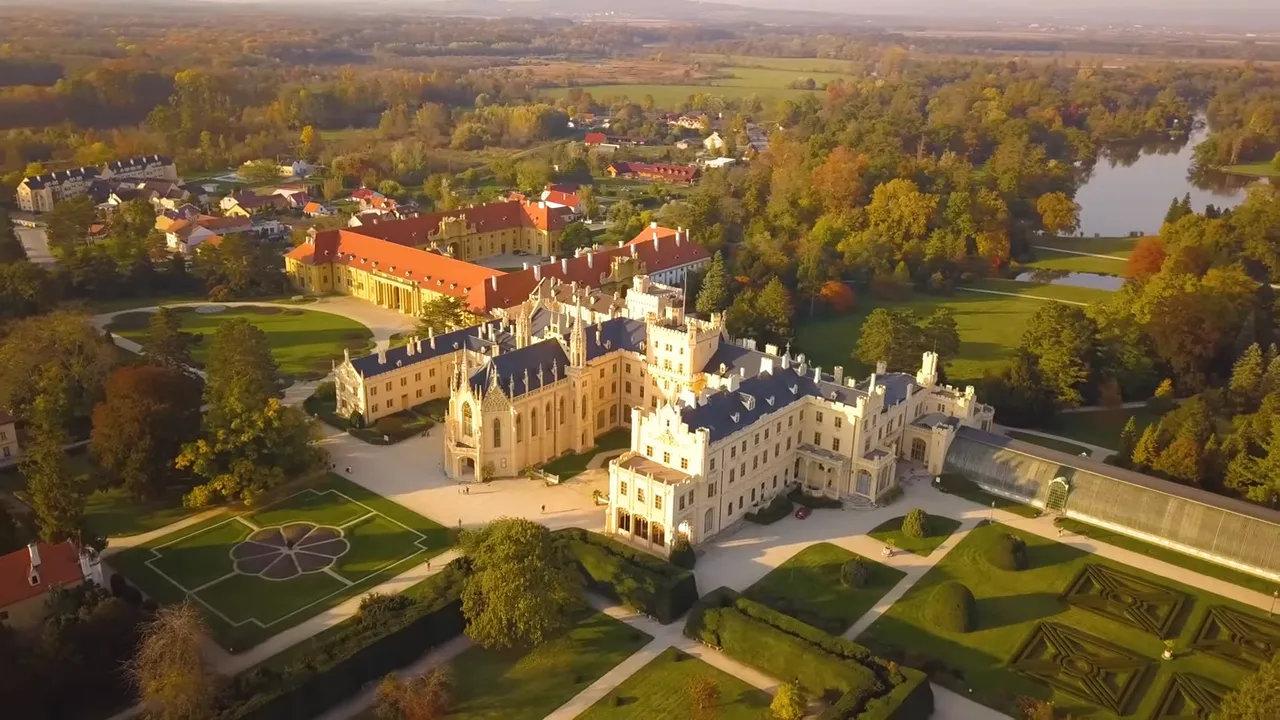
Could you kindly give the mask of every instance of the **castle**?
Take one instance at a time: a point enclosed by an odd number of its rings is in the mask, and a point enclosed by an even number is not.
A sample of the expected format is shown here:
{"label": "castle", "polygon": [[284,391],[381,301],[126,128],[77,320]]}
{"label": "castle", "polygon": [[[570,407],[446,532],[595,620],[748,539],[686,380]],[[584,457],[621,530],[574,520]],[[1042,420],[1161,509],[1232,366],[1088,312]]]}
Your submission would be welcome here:
{"label": "castle", "polygon": [[993,408],[978,402],[973,387],[961,389],[938,384],[937,354],[926,352],[916,375],[888,371],[883,363],[864,381],[846,378],[840,366],[829,373],[785,349],[727,337],[720,316],[703,319],[685,314],[684,291],[638,274],[625,296],[545,279],[525,301],[478,327],[411,340],[407,346],[344,362],[336,369],[339,414],[361,413],[368,421],[435,398],[449,398],[445,430],[445,471],[450,477],[483,479],[517,475],[563,454],[588,452],[606,432],[624,428],[630,435],[629,450],[611,463],[606,530],[656,552],[668,554],[678,533],[697,543],[709,539],[795,485],[814,495],[871,503],[897,485],[897,463],[903,459],[933,473],[940,472],[949,445],[961,425],[986,430],[992,425]]}

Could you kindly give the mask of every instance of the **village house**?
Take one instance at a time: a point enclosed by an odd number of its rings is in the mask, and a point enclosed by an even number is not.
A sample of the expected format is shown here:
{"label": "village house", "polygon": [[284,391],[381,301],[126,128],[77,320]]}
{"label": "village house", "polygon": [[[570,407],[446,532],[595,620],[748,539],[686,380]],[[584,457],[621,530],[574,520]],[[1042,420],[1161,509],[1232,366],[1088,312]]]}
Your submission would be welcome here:
{"label": "village house", "polygon": [[15,418],[5,410],[0,410],[0,464],[5,464],[15,462],[21,457],[21,448],[18,437]]}
{"label": "village house", "polygon": [[701,142],[707,152],[717,152],[722,151],[725,147],[725,141],[718,132],[713,132]]}
{"label": "village house", "polygon": [[186,255],[191,254],[201,244],[215,237],[219,238],[229,234],[255,231],[254,223],[247,218],[239,217],[217,217],[205,215],[200,215],[193,219],[173,220],[165,231],[166,247],[171,252]]}
{"label": "village house", "polygon": [[638,178],[648,180],[681,183],[693,183],[699,175],[699,170],[696,166],[665,163],[618,162],[608,165],[607,172],[612,178],[625,177]]}
{"label": "village house", "polygon": [[33,543],[27,547],[0,557],[0,623],[18,630],[30,630],[39,626],[46,618],[46,600],[53,590],[62,587],[75,587],[87,581],[102,585],[102,575],[100,563],[96,553],[89,549],[80,550],[70,540],[57,544]]}

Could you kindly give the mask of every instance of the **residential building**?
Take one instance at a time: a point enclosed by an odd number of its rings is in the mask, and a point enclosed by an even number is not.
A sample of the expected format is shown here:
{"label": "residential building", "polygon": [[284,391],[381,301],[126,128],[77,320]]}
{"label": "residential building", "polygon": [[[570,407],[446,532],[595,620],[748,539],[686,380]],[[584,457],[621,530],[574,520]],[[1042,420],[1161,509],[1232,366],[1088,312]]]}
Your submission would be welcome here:
{"label": "residential building", "polygon": [[25,548],[0,557],[0,623],[19,630],[30,630],[38,627],[46,618],[46,601],[50,592],[59,587],[73,587],[87,581],[102,585],[102,571],[97,554],[90,549],[81,550],[69,541],[57,544],[33,543]]}
{"label": "residential building", "polygon": [[303,213],[307,216],[313,218],[331,216],[336,214],[336,210],[331,206],[315,201],[308,201],[302,208]]}
{"label": "residential building", "polygon": [[4,410],[0,410],[0,464],[16,462],[22,455],[18,437],[15,418]]}
{"label": "residential building", "polygon": [[362,221],[358,231],[364,235],[408,246],[437,251],[457,259],[469,261],[519,251],[542,256],[554,254],[559,249],[559,236],[565,222],[562,214],[551,209],[544,203],[525,203],[517,201],[504,201],[443,212],[422,214],[398,220],[375,219],[371,222]]}
{"label": "residential building", "polygon": [[634,177],[649,180],[684,183],[693,183],[699,175],[699,170],[696,166],[666,163],[622,162],[618,162],[608,165],[607,172],[612,177]]}
{"label": "residential building", "polygon": [[959,427],[990,428],[995,411],[978,402],[973,386],[961,389],[937,383],[938,355],[926,351],[917,374],[888,373],[883,362],[866,381],[845,378],[841,366],[829,374],[771,345],[757,352],[754,341],[733,341],[719,332],[708,338],[676,322],[651,326],[645,356],[647,373],[663,382],[662,392],[630,409],[631,449],[610,463],[610,489],[606,531],[656,552],[668,555],[677,534],[697,545],[738,524],[748,512],[764,507],[774,495],[799,487],[806,493],[868,506],[897,485],[897,465],[903,461],[938,474]]}
{"label": "residential building", "polygon": [[723,150],[725,146],[725,142],[718,132],[713,132],[702,141],[704,148],[709,152],[717,152]]}
{"label": "residential building", "polygon": [[720,169],[734,165],[736,162],[735,158],[721,157],[709,158],[703,159],[700,163],[704,168],[709,170],[716,169]]}
{"label": "residential building", "polygon": [[95,180],[123,179],[127,178],[178,181],[176,167],[171,159],[156,155],[149,155],[122,161],[113,161],[99,168],[83,167],[46,173],[41,175],[24,178],[17,188],[16,199],[20,209],[30,212],[49,212],[55,203],[81,196],[87,193]]}
{"label": "residential building", "polygon": [[224,216],[246,218],[266,212],[280,211],[292,208],[288,196],[278,194],[260,195],[248,190],[241,190],[223,198],[219,204]]}
{"label": "residential building", "polygon": [[255,231],[254,223],[247,218],[239,217],[220,217],[200,215],[192,219],[179,219],[171,221],[165,231],[167,249],[171,252],[183,254],[190,254],[202,243],[214,237],[220,237],[229,234]]}

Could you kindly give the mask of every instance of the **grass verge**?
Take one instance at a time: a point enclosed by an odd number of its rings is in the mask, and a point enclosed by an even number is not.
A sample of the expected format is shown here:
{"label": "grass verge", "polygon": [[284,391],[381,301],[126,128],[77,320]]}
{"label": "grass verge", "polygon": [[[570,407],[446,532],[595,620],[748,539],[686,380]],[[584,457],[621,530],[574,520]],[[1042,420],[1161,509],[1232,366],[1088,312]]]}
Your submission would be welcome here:
{"label": "grass verge", "polygon": [[747,597],[834,635],[841,635],[901,580],[905,573],[867,558],[861,558],[869,567],[866,585],[853,589],[841,583],[841,569],[844,564],[861,556],[829,543],[819,543],[807,547],[767,574],[742,593]]}
{"label": "grass verge", "polygon": [[713,683],[719,695],[713,706],[700,711],[719,720],[768,720],[773,717],[769,710],[770,695],[672,646],[668,648],[579,716],[577,720],[683,720],[699,717],[699,710],[692,703],[689,690],[695,681]]}
{"label": "grass verge", "polygon": [[901,528],[905,515],[887,520],[874,528],[867,535],[879,541],[891,545],[897,549],[908,551],[921,556],[928,556],[952,534],[961,524],[959,520],[931,514],[928,518],[927,535],[917,538],[904,533]]}

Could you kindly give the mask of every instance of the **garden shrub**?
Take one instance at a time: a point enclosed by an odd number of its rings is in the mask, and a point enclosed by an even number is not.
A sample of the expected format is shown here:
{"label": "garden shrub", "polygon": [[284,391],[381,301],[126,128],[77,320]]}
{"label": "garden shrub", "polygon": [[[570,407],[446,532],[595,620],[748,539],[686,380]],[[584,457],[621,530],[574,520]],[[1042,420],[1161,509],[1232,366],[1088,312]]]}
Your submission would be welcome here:
{"label": "garden shrub", "polygon": [[986,559],[992,566],[1005,571],[1017,571],[1027,569],[1028,563],[1025,543],[1022,539],[1008,533],[997,533],[987,542],[985,555]]}
{"label": "garden shrub", "polygon": [[968,588],[959,582],[948,581],[935,588],[929,598],[930,606],[928,613],[929,620],[937,627],[946,631],[962,633],[971,631],[976,627],[975,616],[975,602],[972,594]]}
{"label": "garden shrub", "polygon": [[846,562],[841,566],[840,577],[841,583],[846,587],[855,589],[864,587],[869,579],[870,571],[870,565],[860,556]]}
{"label": "garden shrub", "polygon": [[926,537],[929,533],[929,518],[926,512],[919,508],[914,508],[904,517],[901,528],[903,533],[908,537],[919,538]]}
{"label": "garden shrub", "polygon": [[877,497],[876,504],[883,507],[890,505],[898,500],[903,496],[903,492],[901,486],[895,485],[886,490]]}
{"label": "garden shrub", "polygon": [[815,509],[839,509],[844,506],[840,500],[821,496],[810,495],[806,493],[800,488],[796,487],[791,490],[787,496],[793,502]]}
{"label": "garden shrub", "polygon": [[405,592],[413,601],[397,611],[380,601],[376,603],[384,611],[368,615],[360,614],[284,653],[288,664],[270,660],[235,677],[218,697],[215,720],[272,720],[289,717],[314,717],[361,691],[366,685],[412,662],[425,652],[461,634],[465,626],[460,597],[468,569],[465,559],[455,560],[433,577]]}
{"label": "garden shrub", "polygon": [[688,539],[684,535],[678,536],[673,545],[673,549],[669,559],[672,564],[676,566],[687,570],[691,570],[695,567],[696,561],[696,555]]}
{"label": "garden shrub", "polygon": [[671,623],[686,612],[698,599],[696,580],[691,572],[637,549],[631,548],[602,535],[574,528],[554,532],[566,558],[572,560],[581,572],[587,585],[597,591],[617,599],[632,608],[656,618],[663,624]]}
{"label": "garden shrub", "polygon": [[748,521],[759,524],[771,524],[788,516],[792,511],[794,502],[785,494],[777,493],[765,507],[757,512],[748,512],[744,518]]}

